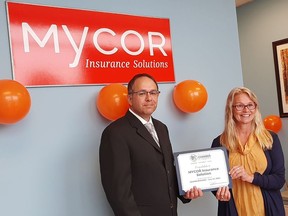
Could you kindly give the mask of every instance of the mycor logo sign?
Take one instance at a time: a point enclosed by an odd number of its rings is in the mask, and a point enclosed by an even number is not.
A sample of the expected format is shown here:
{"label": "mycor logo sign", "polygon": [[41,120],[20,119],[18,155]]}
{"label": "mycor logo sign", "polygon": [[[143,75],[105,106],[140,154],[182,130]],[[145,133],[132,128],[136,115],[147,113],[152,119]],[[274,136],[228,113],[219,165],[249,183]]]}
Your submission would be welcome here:
{"label": "mycor logo sign", "polygon": [[13,73],[13,78],[27,86],[74,85],[90,85],[110,83],[125,83],[135,74],[141,72],[151,73],[159,82],[175,82],[169,23],[169,19],[146,17],[91,11],[17,3],[7,2],[7,12],[10,36]]}

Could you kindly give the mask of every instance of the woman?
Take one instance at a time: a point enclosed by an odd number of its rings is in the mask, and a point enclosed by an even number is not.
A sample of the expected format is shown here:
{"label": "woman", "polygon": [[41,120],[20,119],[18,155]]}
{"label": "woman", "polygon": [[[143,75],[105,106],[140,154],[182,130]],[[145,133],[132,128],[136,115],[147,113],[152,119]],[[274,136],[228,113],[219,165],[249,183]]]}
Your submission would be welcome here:
{"label": "woman", "polygon": [[228,190],[227,187],[219,188],[216,194],[218,200],[218,215],[263,216],[284,216],[285,214],[283,203],[280,191],[285,182],[285,175],[284,158],[281,145],[277,134],[267,130],[264,126],[259,109],[259,105],[256,95],[248,89],[244,87],[233,88],[229,94],[227,99],[225,111],[225,127],[223,133],[213,140],[212,147],[217,147],[224,146],[228,152],[230,170],[229,174],[231,175],[233,185],[232,190]]}

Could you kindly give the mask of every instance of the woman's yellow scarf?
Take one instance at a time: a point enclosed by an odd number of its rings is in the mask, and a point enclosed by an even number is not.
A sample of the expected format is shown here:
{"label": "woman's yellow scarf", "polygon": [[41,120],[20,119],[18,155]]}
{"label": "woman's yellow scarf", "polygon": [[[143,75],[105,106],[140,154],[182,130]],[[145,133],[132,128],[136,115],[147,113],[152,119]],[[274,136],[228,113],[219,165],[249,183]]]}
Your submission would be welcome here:
{"label": "woman's yellow scarf", "polygon": [[[247,182],[245,182],[240,179],[233,179],[233,186],[232,190],[237,210],[239,216],[264,216],[265,214],[264,204],[263,197],[261,192],[260,187]],[[239,146],[237,152],[229,152],[229,163],[231,168],[234,166],[239,165],[243,166],[246,171],[249,175],[253,174],[256,172],[263,174],[267,166],[267,160],[265,156],[264,152],[260,145],[254,136],[250,135],[249,139],[245,145],[242,145],[239,140]]]}

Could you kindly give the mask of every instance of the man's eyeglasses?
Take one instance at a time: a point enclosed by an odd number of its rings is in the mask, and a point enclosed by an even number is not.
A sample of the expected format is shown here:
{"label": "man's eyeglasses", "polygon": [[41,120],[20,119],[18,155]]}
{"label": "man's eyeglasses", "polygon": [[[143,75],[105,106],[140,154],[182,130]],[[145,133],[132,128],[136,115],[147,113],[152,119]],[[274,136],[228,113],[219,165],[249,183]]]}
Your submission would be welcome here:
{"label": "man's eyeglasses", "polygon": [[152,90],[148,92],[149,91],[143,90],[139,90],[141,91],[133,91],[128,93],[131,94],[136,94],[140,97],[144,97],[148,96],[148,94],[152,97],[157,97],[160,93],[160,91],[156,90]]}
{"label": "man's eyeglasses", "polygon": [[241,111],[245,109],[246,107],[250,110],[254,110],[256,108],[256,104],[254,103],[250,103],[246,105],[242,104],[237,104],[232,106],[238,111]]}

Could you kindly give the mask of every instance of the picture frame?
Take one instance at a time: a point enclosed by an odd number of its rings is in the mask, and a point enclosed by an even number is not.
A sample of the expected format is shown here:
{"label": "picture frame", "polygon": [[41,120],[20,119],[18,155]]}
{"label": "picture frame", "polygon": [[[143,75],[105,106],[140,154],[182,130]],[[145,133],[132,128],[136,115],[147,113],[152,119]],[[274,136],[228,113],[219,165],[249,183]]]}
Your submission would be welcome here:
{"label": "picture frame", "polygon": [[279,110],[280,117],[288,117],[288,38],[284,39],[272,42],[273,52],[274,62],[277,91]]}

